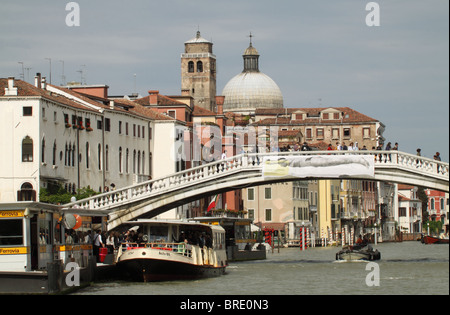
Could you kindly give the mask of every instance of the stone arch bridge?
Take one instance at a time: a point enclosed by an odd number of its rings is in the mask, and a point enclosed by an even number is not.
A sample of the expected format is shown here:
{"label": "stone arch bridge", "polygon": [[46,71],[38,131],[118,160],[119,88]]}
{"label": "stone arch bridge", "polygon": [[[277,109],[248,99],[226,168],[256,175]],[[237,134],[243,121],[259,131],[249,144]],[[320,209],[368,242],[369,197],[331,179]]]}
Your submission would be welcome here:
{"label": "stone arch bridge", "polygon": [[62,210],[67,213],[89,214],[90,213],[108,215],[108,229],[112,229],[127,221],[142,217],[153,217],[176,207],[202,198],[237,189],[267,184],[305,179],[334,179],[338,178],[353,179],[364,179],[414,185],[449,192],[449,164],[431,159],[397,151],[304,151],[302,152],[288,152],[243,154],[193,168],[160,178],[144,182],[98,195],[61,206]]}

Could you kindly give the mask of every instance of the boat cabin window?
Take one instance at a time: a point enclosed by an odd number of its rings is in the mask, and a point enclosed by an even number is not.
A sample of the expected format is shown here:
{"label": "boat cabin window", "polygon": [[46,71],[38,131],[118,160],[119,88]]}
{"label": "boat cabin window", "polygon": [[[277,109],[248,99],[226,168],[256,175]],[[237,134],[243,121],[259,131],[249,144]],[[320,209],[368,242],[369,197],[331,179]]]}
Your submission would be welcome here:
{"label": "boat cabin window", "polygon": [[0,219],[0,245],[23,245],[23,219]]}
{"label": "boat cabin window", "polygon": [[151,226],[150,231],[150,236],[149,241],[152,242],[167,242],[168,240],[168,227],[166,226]]}
{"label": "boat cabin window", "polygon": [[39,241],[40,245],[51,244],[52,244],[52,227],[51,216],[50,218],[45,214],[40,214],[39,217]]}
{"label": "boat cabin window", "polygon": [[238,240],[245,240],[253,238],[251,236],[250,224],[244,225],[240,225],[236,224],[235,227],[235,239]]}
{"label": "boat cabin window", "polygon": [[225,233],[213,233],[213,245],[215,249],[220,249],[225,248]]}

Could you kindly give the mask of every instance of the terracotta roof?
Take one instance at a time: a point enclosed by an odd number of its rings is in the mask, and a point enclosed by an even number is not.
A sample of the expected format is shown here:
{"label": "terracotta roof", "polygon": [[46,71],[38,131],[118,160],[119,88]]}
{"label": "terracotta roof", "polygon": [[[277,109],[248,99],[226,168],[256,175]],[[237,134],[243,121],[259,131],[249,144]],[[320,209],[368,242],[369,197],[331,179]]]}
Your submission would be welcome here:
{"label": "terracotta roof", "polygon": [[[154,120],[175,120],[170,117],[161,114],[149,108],[147,108],[132,101],[124,99],[114,99],[114,109],[111,109],[109,105],[110,100],[98,97],[94,97],[65,88],[47,84],[51,87],[71,95],[91,105],[105,109],[124,113],[128,112],[133,114],[139,116]],[[37,88],[33,85],[21,80],[14,80],[14,85],[17,89],[17,96],[6,96],[9,97],[42,97],[74,108],[97,112],[96,110],[80,103],[58,94],[43,89]],[[0,78],[0,97],[5,97],[5,90],[8,86],[8,79]]]}
{"label": "terracotta roof", "polygon": [[[319,122],[319,119],[321,124],[329,122],[331,123],[341,121],[341,119],[336,120],[332,119],[320,119],[321,112],[329,110],[332,112],[333,110],[338,111],[342,113],[342,123],[371,122],[377,122],[377,120],[361,113],[351,108],[347,107],[325,107],[323,108],[278,108],[258,109],[255,111],[255,115],[265,116],[272,115],[290,115],[295,112],[299,111],[307,114],[307,118],[303,120],[292,120],[288,118],[278,118],[277,124],[301,124]],[[275,124],[275,118],[268,118],[257,122],[255,123],[261,125],[270,124]]]}
{"label": "terracotta roof", "polygon": [[[59,103],[79,109],[90,111],[95,111],[95,110],[87,106],[54,93],[49,92],[49,91],[37,88],[33,85],[21,80],[14,80],[14,85],[17,89],[17,96],[6,96],[7,98],[14,97],[40,97]],[[9,87],[8,86],[8,79],[0,78],[0,97],[5,97],[5,88]],[[95,101],[92,105],[99,106]],[[94,102],[89,100],[89,103]]]}
{"label": "terracotta roof", "polygon": [[175,119],[163,114],[159,113],[152,109],[141,105],[136,103],[134,107],[130,109],[130,112],[133,112],[144,116],[153,120],[168,120],[175,121]]}
{"label": "terracotta roof", "polygon": [[134,101],[137,103],[144,106],[178,106],[182,105],[183,106],[187,106],[185,103],[178,101],[168,97],[161,94],[157,94],[157,104],[150,105],[150,95],[147,96],[136,100]]}
{"label": "terracotta roof", "polygon": [[214,116],[218,115],[216,113],[198,106],[194,106],[194,109],[192,113],[193,116]]}

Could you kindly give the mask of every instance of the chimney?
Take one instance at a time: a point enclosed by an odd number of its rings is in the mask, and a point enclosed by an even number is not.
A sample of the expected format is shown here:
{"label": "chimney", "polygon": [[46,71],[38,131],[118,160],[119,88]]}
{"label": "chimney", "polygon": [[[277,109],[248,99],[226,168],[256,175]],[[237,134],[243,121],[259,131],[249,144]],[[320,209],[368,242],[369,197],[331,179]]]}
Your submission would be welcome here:
{"label": "chimney", "polygon": [[110,100],[109,105],[110,109],[114,109],[115,107],[115,105],[114,100]]}
{"label": "chimney", "polygon": [[36,73],[35,80],[35,87],[37,88],[41,88],[41,73]]}
{"label": "chimney", "polygon": [[217,112],[218,115],[223,115],[223,107],[225,96],[216,96]]}
{"label": "chimney", "polygon": [[5,96],[17,96],[17,89],[18,88],[14,87],[14,77],[9,77],[8,80],[8,86],[9,87],[5,88]]}
{"label": "chimney", "polygon": [[42,89],[46,90],[47,86],[46,77],[43,77],[41,83],[41,85]]}
{"label": "chimney", "polygon": [[158,105],[158,99],[159,91],[157,90],[150,90],[148,91],[149,95],[149,105]]}

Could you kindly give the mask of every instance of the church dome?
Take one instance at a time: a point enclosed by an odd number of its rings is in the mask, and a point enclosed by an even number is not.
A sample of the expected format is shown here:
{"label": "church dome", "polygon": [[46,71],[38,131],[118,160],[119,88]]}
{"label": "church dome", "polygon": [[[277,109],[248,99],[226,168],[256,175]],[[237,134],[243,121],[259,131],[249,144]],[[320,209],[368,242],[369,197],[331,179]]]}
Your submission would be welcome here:
{"label": "church dome", "polygon": [[259,52],[254,48],[250,41],[250,45],[245,51],[243,56],[244,62],[244,68],[243,72],[237,75],[228,82],[225,86],[222,93],[225,98],[223,108],[225,112],[229,111],[245,113],[250,113],[260,108],[283,108],[283,97],[280,89],[276,83],[267,75],[259,71]]}
{"label": "church dome", "polygon": [[223,90],[222,94],[225,98],[223,108],[224,111],[253,112],[258,108],[283,108],[283,97],[281,91],[276,83],[268,76],[260,72],[242,72],[233,78],[228,82]]}

